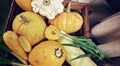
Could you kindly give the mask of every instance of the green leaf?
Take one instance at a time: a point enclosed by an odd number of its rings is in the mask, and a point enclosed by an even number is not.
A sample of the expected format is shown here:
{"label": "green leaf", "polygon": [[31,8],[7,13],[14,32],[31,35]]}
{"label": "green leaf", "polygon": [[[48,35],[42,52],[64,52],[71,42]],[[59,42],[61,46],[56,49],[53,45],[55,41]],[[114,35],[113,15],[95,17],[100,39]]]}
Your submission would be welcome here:
{"label": "green leaf", "polygon": [[0,44],[2,40],[2,39],[1,35],[0,38]]}
{"label": "green leaf", "polygon": [[2,50],[4,52],[11,53],[12,52],[9,48],[8,50],[8,46],[7,48],[3,40],[0,42],[0,50]]}
{"label": "green leaf", "polygon": [[75,60],[76,59],[87,57],[91,57],[93,55],[89,54],[82,54],[84,55],[80,55],[70,60],[71,61]]}
{"label": "green leaf", "polygon": [[67,46],[69,46],[78,48],[81,47],[74,44],[68,44],[62,43],[62,45]]}
{"label": "green leaf", "polygon": [[0,64],[11,64],[13,62],[7,59],[2,56],[2,58],[0,55]]}
{"label": "green leaf", "polygon": [[29,66],[24,64],[19,63],[9,60],[4,57],[1,57],[0,55],[0,64],[7,64],[17,66]]}
{"label": "green leaf", "polygon": [[8,55],[11,54],[15,57],[17,58],[15,59],[17,59],[23,63],[23,64],[27,64],[28,63],[19,56],[10,50],[5,44],[3,40],[0,42],[0,50],[8,54]]}

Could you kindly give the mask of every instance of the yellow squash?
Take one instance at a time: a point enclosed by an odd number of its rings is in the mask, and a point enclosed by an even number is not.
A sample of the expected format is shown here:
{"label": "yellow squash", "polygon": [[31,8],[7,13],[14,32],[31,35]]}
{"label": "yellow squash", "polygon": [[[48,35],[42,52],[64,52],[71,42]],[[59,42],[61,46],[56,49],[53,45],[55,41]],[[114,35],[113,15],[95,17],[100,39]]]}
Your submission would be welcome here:
{"label": "yellow squash", "polygon": [[19,40],[20,44],[26,52],[30,52],[32,48],[30,44],[26,38],[27,37],[21,36],[19,36]]}
{"label": "yellow squash", "polygon": [[25,11],[32,11],[31,1],[33,0],[15,0],[15,1],[19,7]]}
{"label": "yellow squash", "polygon": [[62,66],[63,62],[64,63],[66,54],[64,48],[63,47],[59,42],[55,41],[45,41],[39,44],[33,48],[29,55],[29,61],[32,66]]}
{"label": "yellow squash", "polygon": [[49,40],[58,40],[60,37],[60,30],[54,26],[52,25],[50,25],[46,28],[45,33],[45,38],[47,38]]}
{"label": "yellow squash", "polygon": [[6,45],[14,52],[18,55],[25,60],[27,60],[27,55],[23,48],[21,47],[18,37],[16,33],[12,31],[8,31],[3,34],[3,38],[5,42]]}
{"label": "yellow squash", "polygon": [[70,3],[67,10],[67,11],[60,14],[55,17],[54,19],[50,20],[49,21],[50,24],[56,26],[57,27],[61,30],[62,30],[67,33],[73,33],[79,30],[81,27],[83,23],[83,19],[81,15],[79,13],[75,12],[70,12]]}
{"label": "yellow squash", "polygon": [[31,45],[32,47],[34,45],[43,39],[44,39],[44,33],[46,26],[46,24],[43,18],[39,15],[35,13],[31,12],[23,12],[19,14],[15,17],[15,18],[12,25],[13,31],[20,35],[25,36],[23,37],[27,37],[26,38],[29,42]]}

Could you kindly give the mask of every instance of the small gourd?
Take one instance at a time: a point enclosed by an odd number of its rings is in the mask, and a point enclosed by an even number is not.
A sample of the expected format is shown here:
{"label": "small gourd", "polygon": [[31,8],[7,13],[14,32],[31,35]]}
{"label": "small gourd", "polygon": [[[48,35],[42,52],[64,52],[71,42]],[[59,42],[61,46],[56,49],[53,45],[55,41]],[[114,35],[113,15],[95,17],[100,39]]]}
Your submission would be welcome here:
{"label": "small gourd", "polygon": [[34,47],[30,53],[29,56],[29,61],[32,66],[62,66],[63,62],[64,64],[66,54],[64,48],[63,47],[59,42],[55,41],[45,41],[43,42],[42,42]]}
{"label": "small gourd", "polygon": [[22,47],[26,52],[30,52],[32,48],[29,42],[26,38],[27,37],[21,36],[19,36],[19,40],[20,44]]}
{"label": "small gourd", "polygon": [[45,33],[45,38],[47,38],[49,40],[58,40],[60,37],[60,30],[56,27],[52,25],[50,25],[46,28]]}
{"label": "small gourd", "polygon": [[67,12],[63,12],[55,17],[54,19],[50,20],[49,21],[50,24],[55,26],[61,30],[62,30],[67,33],[73,33],[79,30],[81,27],[83,23],[83,19],[81,15],[76,12],[70,12],[70,3],[68,6]]}
{"label": "small gourd", "polygon": [[21,35],[25,37],[26,37],[26,38],[29,42],[31,45],[32,46],[39,42],[43,39],[44,39],[44,33],[46,26],[46,24],[43,18],[39,15],[35,13],[26,11],[27,12],[23,12],[17,15],[13,21],[12,27],[13,31],[20,35]]}
{"label": "small gourd", "polygon": [[64,8],[63,4],[61,3],[65,0],[32,0],[31,4],[33,12],[38,13],[43,16],[45,16],[49,19],[51,19],[55,18],[56,15],[62,12],[63,12]]}
{"label": "small gourd", "polygon": [[16,4],[22,9],[25,11],[32,11],[31,1],[33,0],[15,0]]}

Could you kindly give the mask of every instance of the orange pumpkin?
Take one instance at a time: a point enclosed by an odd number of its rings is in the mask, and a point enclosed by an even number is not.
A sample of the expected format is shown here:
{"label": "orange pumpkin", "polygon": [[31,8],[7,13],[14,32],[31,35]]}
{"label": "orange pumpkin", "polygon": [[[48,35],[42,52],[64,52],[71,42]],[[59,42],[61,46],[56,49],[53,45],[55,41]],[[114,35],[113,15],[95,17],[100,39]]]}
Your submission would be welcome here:
{"label": "orange pumpkin", "polygon": [[49,23],[57,27],[61,30],[62,30],[67,33],[73,33],[79,30],[81,27],[83,23],[83,19],[81,15],[79,13],[75,12],[70,12],[70,6],[69,4],[67,11],[60,14],[55,17],[54,19],[50,20],[49,19]]}
{"label": "orange pumpkin", "polygon": [[81,27],[83,23],[83,19],[82,18],[78,13],[74,12],[64,12],[55,17],[55,19],[51,20],[49,20],[49,23],[57,27],[61,30],[65,31],[67,33],[73,33],[79,30]]}
{"label": "orange pumpkin", "polygon": [[29,61],[32,66],[62,66],[62,65],[65,60],[65,51],[62,45],[56,41],[45,41],[39,44],[33,48],[29,55]]}

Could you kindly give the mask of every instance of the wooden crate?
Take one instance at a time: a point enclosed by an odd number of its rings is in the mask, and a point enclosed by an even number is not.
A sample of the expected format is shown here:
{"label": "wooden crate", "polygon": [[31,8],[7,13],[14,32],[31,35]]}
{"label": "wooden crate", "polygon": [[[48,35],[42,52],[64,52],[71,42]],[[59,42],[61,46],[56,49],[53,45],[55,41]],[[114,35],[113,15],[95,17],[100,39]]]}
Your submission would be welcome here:
{"label": "wooden crate", "polygon": [[[71,5],[71,10],[79,12],[81,15],[82,13],[84,23],[81,30],[75,33],[75,35],[82,35],[86,37],[87,38],[89,38],[89,27],[88,14],[89,10],[88,12],[89,8],[88,10],[89,6],[90,5],[83,3],[72,2]],[[8,17],[6,22],[5,29],[4,31],[11,30],[12,30],[12,24],[13,20],[17,14],[21,13],[22,12],[24,11],[15,3],[15,0],[13,0],[11,6]],[[65,8],[67,5],[70,1],[71,0],[69,0],[64,0],[63,4]]]}
{"label": "wooden crate", "polygon": [[[89,36],[89,23],[88,19],[89,9],[89,5],[84,3],[82,3],[72,2],[71,5],[71,10],[79,12],[83,17],[83,21],[84,21],[82,28],[83,29],[81,29],[77,32],[73,34],[76,35],[80,35],[78,36],[82,35],[87,38],[89,38],[90,34]],[[12,23],[16,15],[24,11],[16,4],[15,0],[13,0],[11,5],[8,17],[6,23],[4,32],[10,30],[12,30]],[[71,0],[69,0],[64,0],[63,4],[65,8],[67,5],[70,1]],[[69,66],[67,62],[66,62],[62,65],[65,66]]]}

